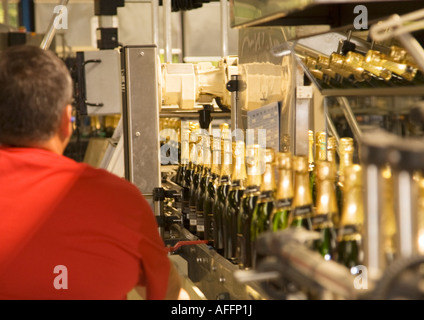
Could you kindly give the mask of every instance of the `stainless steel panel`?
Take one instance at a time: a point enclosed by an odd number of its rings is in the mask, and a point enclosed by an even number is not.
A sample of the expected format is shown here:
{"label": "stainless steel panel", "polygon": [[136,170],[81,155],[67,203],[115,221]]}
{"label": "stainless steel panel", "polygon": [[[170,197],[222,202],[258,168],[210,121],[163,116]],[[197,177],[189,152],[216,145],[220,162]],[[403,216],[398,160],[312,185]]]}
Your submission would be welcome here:
{"label": "stainless steel panel", "polygon": [[100,60],[100,63],[90,63],[85,66],[86,90],[86,97],[87,102],[95,104],[102,103],[103,107],[95,107],[87,105],[87,111],[89,115],[101,115],[120,114],[122,109],[121,75],[120,58],[119,52],[115,50],[102,50],[100,51],[88,51],[84,53],[84,57],[85,61],[92,60]]}
{"label": "stainless steel panel", "polygon": [[156,46],[135,46],[133,47],[125,47],[123,50],[122,69],[124,82],[122,86],[124,90],[123,98],[124,98],[123,110],[125,145],[125,175],[128,180],[136,185],[147,199],[153,208],[153,204],[152,193],[154,188],[161,186],[160,163],[159,120],[158,65],[158,54]]}

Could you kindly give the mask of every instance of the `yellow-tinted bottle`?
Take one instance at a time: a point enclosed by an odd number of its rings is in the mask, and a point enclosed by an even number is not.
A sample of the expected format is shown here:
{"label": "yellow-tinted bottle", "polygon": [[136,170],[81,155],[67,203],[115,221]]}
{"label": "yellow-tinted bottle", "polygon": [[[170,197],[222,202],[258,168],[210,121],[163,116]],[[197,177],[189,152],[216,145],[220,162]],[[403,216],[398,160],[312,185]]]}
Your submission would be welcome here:
{"label": "yellow-tinted bottle", "polygon": [[277,153],[276,160],[276,164],[278,171],[278,182],[273,211],[271,215],[271,228],[273,231],[282,230],[288,227],[288,221],[291,211],[292,204],[293,200],[293,181],[292,158],[292,154],[289,152],[284,153],[280,152],[281,153]]}
{"label": "yellow-tinted bottle", "polygon": [[312,225],[313,207],[312,198],[309,186],[308,159],[306,156],[293,156],[294,182],[294,196],[293,200],[292,211],[289,220],[289,225],[292,227],[303,227],[308,230],[312,230]]}
{"label": "yellow-tinted bottle", "polygon": [[333,216],[338,216],[337,202],[335,189],[336,169],[331,162],[327,161],[316,161],[317,185],[317,204],[312,221],[313,223],[313,230],[320,233],[320,239],[314,242],[316,250],[327,260],[335,259],[334,258],[336,254],[337,234],[333,222]]}
{"label": "yellow-tinted bottle", "polygon": [[362,232],[364,216],[363,197],[362,169],[360,165],[354,164],[344,169],[343,207],[338,235],[338,262],[350,268],[361,264],[362,238]]}

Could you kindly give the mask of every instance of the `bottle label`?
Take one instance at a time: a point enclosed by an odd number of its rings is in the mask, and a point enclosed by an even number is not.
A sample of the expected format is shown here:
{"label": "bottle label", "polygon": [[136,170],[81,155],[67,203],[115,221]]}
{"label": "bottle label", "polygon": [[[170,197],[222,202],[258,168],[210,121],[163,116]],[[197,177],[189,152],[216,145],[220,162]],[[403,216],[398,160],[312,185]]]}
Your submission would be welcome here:
{"label": "bottle label", "polygon": [[190,226],[195,226],[197,224],[197,220],[196,207],[194,206],[190,206],[189,209],[189,214]]}
{"label": "bottle label", "polygon": [[273,191],[266,191],[262,192],[259,196],[259,199],[263,199],[272,197],[273,193]]}
{"label": "bottle label", "polygon": [[257,192],[259,191],[259,187],[257,186],[247,186],[246,188],[246,192],[244,193],[252,193]]}
{"label": "bottle label", "polygon": [[339,229],[339,234],[341,237],[356,234],[354,233],[358,233],[358,229],[357,226],[353,225],[345,225]]}
{"label": "bottle label", "polygon": [[220,183],[228,183],[229,181],[229,177],[227,176],[221,176],[220,179]]}
{"label": "bottle label", "polygon": [[202,211],[198,211],[196,212],[197,218],[197,225],[196,227],[198,232],[204,232],[204,226],[205,220],[203,216],[204,212]]}
{"label": "bottle label", "polygon": [[328,214],[318,214],[312,218],[312,222],[315,227],[322,226],[326,226],[330,224],[331,222],[331,221]]}
{"label": "bottle label", "polygon": [[294,208],[292,212],[294,217],[298,217],[307,216],[311,215],[313,213],[313,209],[312,205],[306,205],[304,206],[299,206]]}
{"label": "bottle label", "polygon": [[276,206],[276,208],[280,208],[291,207],[292,203],[292,199],[288,198],[290,199],[281,199],[277,200],[275,204]]}

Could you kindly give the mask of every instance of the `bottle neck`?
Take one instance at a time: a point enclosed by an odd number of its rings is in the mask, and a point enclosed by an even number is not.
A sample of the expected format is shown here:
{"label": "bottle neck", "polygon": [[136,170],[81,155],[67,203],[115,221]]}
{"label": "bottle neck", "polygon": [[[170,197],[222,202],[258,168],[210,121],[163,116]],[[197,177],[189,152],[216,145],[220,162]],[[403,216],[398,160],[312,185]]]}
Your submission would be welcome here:
{"label": "bottle neck", "polygon": [[220,166],[221,160],[221,151],[222,150],[218,149],[212,151],[212,157],[211,172],[216,174],[219,175],[221,170]]}
{"label": "bottle neck", "polygon": [[364,216],[363,198],[362,189],[360,186],[355,186],[347,190],[344,190],[343,195],[344,200],[341,218],[340,227],[349,226],[349,225],[360,226],[363,224]]}
{"label": "bottle neck", "polygon": [[286,199],[290,199],[293,198],[293,175],[292,170],[280,169],[279,170],[279,176],[277,189],[276,198],[278,200]]}
{"label": "bottle neck", "polygon": [[293,202],[293,207],[297,207],[309,205],[312,205],[312,197],[310,191],[309,180],[309,176],[308,172],[295,172],[295,180],[294,184],[295,188]]}
{"label": "bottle neck", "polygon": [[244,158],[245,157],[239,156],[234,159],[234,161],[232,175],[232,179],[233,181],[237,180],[244,181],[246,180],[246,168]]}
{"label": "bottle neck", "polygon": [[341,155],[340,159],[338,177],[339,175],[339,180],[342,184],[343,183],[344,175],[344,169],[349,166],[353,164],[353,153],[349,152],[342,152]]}
{"label": "bottle neck", "polygon": [[232,158],[232,154],[229,152],[225,152],[227,153],[223,153],[222,161],[221,166],[221,171],[220,173],[221,177],[224,176],[231,176],[232,171],[231,166]]}
{"label": "bottle neck", "polygon": [[314,166],[314,157],[313,148],[314,144],[313,140],[309,140],[308,159],[309,167],[309,171],[312,171]]}
{"label": "bottle neck", "polygon": [[262,179],[260,187],[260,191],[263,192],[270,191],[274,191],[276,188],[275,176],[274,171],[274,165],[271,163],[266,163],[265,166],[265,171],[262,177]]}
{"label": "bottle neck", "polygon": [[333,180],[318,180],[317,189],[317,198],[316,213],[317,215],[328,214],[330,215],[338,213],[337,201],[334,187],[335,185]]}

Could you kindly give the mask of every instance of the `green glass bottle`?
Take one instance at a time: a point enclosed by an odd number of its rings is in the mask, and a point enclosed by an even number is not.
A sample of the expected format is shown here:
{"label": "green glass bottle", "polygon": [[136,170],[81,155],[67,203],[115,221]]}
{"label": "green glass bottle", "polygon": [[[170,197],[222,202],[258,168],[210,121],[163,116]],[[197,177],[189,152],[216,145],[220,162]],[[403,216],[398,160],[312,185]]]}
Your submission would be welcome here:
{"label": "green glass bottle", "polygon": [[271,221],[270,223],[273,231],[282,230],[288,227],[288,221],[291,211],[292,204],[293,198],[293,181],[292,158],[292,154],[289,152],[284,152],[286,153],[278,152],[276,159],[276,163],[278,170],[278,180],[277,189],[273,211],[271,215]]}
{"label": "green glass bottle", "polygon": [[222,131],[221,140],[221,149],[222,147],[221,156],[222,161],[221,165],[221,169],[217,191],[213,208],[214,230],[214,243],[215,249],[219,254],[223,255],[224,251],[223,230],[223,214],[229,189],[231,185],[231,177],[232,149],[232,145],[231,138],[228,124]]}
{"label": "green glass bottle", "polygon": [[271,148],[265,148],[264,160],[265,170],[263,174],[260,189],[260,194],[253,212],[251,227],[251,239],[253,247],[252,250],[253,265],[261,258],[256,255],[254,248],[254,244],[259,235],[266,231],[271,230],[270,221],[271,214],[274,206],[274,198],[276,189],[275,174],[275,151]]}
{"label": "green glass bottle", "polygon": [[308,169],[308,158],[305,156],[298,155],[300,156],[293,156],[294,184],[294,195],[293,200],[292,211],[289,219],[289,223],[290,227],[303,227],[308,230],[312,230],[312,223],[313,209],[312,198],[310,190],[309,176]]}
{"label": "green glass bottle", "polygon": [[338,235],[338,253],[337,258],[338,262],[349,268],[359,265],[363,262],[360,260],[361,254],[362,233],[364,214],[362,184],[362,167],[356,163],[344,169],[343,207]]}
{"label": "green glass bottle", "polygon": [[321,236],[318,240],[315,241],[315,249],[323,256],[325,260],[333,260],[336,254],[337,234],[333,222],[333,215],[338,215],[337,203],[335,189],[336,170],[332,163],[328,161],[316,161],[317,193],[317,204],[313,219],[313,230],[319,232]]}
{"label": "green glass bottle", "polygon": [[203,169],[199,183],[197,188],[195,197],[196,209],[196,221],[197,219],[196,228],[196,234],[201,240],[205,239],[205,225],[204,206],[206,195],[206,191],[211,171],[211,160],[210,137],[206,135],[202,138],[204,139],[202,146],[203,146]]}
{"label": "green glass bottle", "polygon": [[245,144],[241,141],[236,141],[233,152],[233,165],[231,181],[232,181],[228,194],[226,205],[224,212],[223,227],[224,251],[224,257],[234,263],[237,263],[236,251],[237,243],[237,232],[238,228],[237,225],[240,209],[241,199],[245,190],[246,175],[245,152]]}
{"label": "green glass bottle", "polygon": [[221,167],[221,142],[219,137],[213,137],[212,144],[212,158],[211,171],[210,176],[208,180],[204,204],[205,230],[205,240],[207,240],[210,245],[214,247],[214,227],[213,206],[215,202],[217,189],[219,182],[219,178]]}
{"label": "green glass bottle", "polygon": [[251,223],[254,209],[258,198],[260,194],[261,174],[259,163],[260,153],[260,146],[256,144],[254,145],[248,145],[246,148],[246,159],[247,177],[246,188],[241,199],[240,209],[237,226],[238,229],[237,234],[237,250],[236,254],[238,263],[240,269],[250,269],[252,266],[252,252],[251,229]]}

